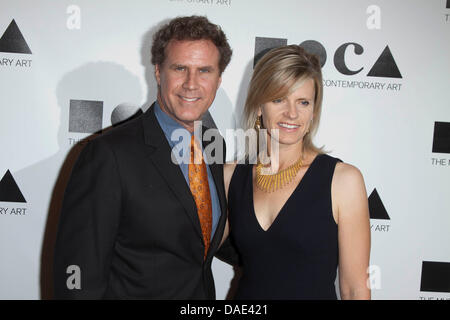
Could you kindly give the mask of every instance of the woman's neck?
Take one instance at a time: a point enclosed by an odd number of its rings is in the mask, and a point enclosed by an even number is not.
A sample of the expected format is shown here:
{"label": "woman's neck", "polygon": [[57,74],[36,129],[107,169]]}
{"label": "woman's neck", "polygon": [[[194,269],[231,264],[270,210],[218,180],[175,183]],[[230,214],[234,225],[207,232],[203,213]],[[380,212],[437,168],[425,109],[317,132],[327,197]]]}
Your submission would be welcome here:
{"label": "woman's neck", "polygon": [[272,146],[272,142],[269,136],[267,143],[268,156],[270,160],[270,165],[273,173],[278,172],[288,167],[298,161],[301,156],[302,158],[302,162],[305,157],[303,149],[303,142],[301,141],[295,144],[290,145],[278,143],[276,140]]}

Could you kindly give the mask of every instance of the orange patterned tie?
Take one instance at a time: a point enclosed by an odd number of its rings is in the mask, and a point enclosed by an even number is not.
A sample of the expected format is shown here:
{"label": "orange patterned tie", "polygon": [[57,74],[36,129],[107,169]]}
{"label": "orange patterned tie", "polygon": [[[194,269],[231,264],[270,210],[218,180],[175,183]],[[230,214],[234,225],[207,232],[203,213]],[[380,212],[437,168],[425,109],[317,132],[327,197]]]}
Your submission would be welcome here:
{"label": "orange patterned tie", "polygon": [[205,246],[204,259],[206,259],[207,252],[209,247],[212,227],[212,206],[208,180],[206,165],[203,159],[202,151],[197,140],[196,141],[193,134],[191,140],[191,153],[190,162],[188,166],[188,172],[190,189],[195,201],[200,222]]}

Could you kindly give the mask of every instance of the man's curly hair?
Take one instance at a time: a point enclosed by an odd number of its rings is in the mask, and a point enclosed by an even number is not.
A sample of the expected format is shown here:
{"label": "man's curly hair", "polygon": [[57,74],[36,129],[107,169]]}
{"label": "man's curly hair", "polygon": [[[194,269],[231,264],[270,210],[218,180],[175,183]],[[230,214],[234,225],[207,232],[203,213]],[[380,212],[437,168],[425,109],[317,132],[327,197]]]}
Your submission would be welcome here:
{"label": "man's curly hair", "polygon": [[226,36],[220,27],[210,22],[206,17],[193,15],[195,16],[179,17],[172,20],[157,31],[153,38],[153,42],[151,50],[152,56],[151,61],[153,65],[162,65],[165,59],[165,50],[168,44],[172,40],[211,40],[217,48],[220,54],[219,65],[220,74],[223,72],[230,61],[232,55],[232,51],[227,40]]}

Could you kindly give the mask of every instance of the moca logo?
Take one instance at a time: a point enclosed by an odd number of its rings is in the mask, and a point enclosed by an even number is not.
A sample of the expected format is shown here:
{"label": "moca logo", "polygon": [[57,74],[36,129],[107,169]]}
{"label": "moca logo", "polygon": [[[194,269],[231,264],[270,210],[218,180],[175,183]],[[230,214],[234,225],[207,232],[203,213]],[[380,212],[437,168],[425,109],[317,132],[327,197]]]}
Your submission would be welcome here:
{"label": "moca logo", "polygon": [[375,187],[368,199],[368,202],[370,217],[371,220],[383,220],[381,221],[377,221],[371,222],[371,231],[378,232],[389,232],[390,226],[390,218],[386,209]]}
{"label": "moca logo", "polygon": [[432,152],[435,153],[450,153],[450,123],[448,122],[444,122],[436,121],[434,127],[433,139]]}
{"label": "moca logo", "polygon": [[77,100],[70,100],[69,123],[69,132],[88,133],[94,133],[102,131],[103,106],[103,101]]}
{"label": "moca logo", "polygon": [[27,54],[32,54],[32,53],[15,20],[13,19],[3,34],[0,39],[0,52],[14,53]]}
{"label": "moca logo", "polygon": [[0,181],[0,201],[5,202],[17,202],[26,203],[26,201],[23,195],[11,173],[8,169]]}
{"label": "moca logo", "polygon": [[[370,77],[403,78],[388,45],[386,46],[370,69],[366,75]],[[353,48],[353,54],[358,55],[362,55],[364,52],[364,47],[356,42],[346,42],[341,45],[334,51],[333,62],[337,71],[344,75],[348,75],[349,76],[358,74],[364,70],[363,66],[355,70],[350,69],[345,58],[351,56],[347,53]],[[287,45],[287,39],[259,37],[255,37],[255,46],[254,65],[269,50],[280,46]],[[320,61],[321,67],[323,68],[327,60],[327,51],[321,43],[315,40],[306,40],[299,44],[307,51],[318,56]]]}
{"label": "moca logo", "polygon": [[[436,121],[434,124],[434,128],[432,148],[432,153],[441,153],[450,154],[450,122],[446,122]],[[430,159],[433,166],[445,167],[450,166],[450,158],[446,157],[439,156],[434,156]]]}
{"label": "moca logo", "polygon": [[[103,109],[104,101],[79,100],[71,99],[69,106],[69,133],[88,133],[96,135],[101,134],[103,130]],[[111,125],[114,127],[118,126],[128,121],[137,117],[143,113],[142,109],[130,103],[121,103],[115,107],[111,114]],[[70,145],[78,144],[82,145],[88,142],[90,139],[76,139],[71,136],[68,140]]]}
{"label": "moca logo", "polygon": [[420,286],[420,292],[426,292],[441,293],[441,294],[435,294],[431,296],[428,294],[425,296],[421,296],[419,300],[449,300],[450,298],[448,295],[442,296],[442,292],[443,293],[450,293],[450,262],[430,261],[422,261],[422,268]]}
{"label": "moca logo", "polygon": [[[103,124],[103,101],[79,100],[71,99],[69,107],[69,132],[76,133],[90,133],[99,134],[103,129],[102,122]],[[130,103],[122,103],[115,107],[111,114],[111,126],[117,126],[128,120],[129,120],[142,114],[142,110]]]}
{"label": "moca logo", "polygon": [[[6,202],[25,203],[27,202],[24,197],[16,182],[9,169],[8,169],[3,177],[0,181],[0,202]],[[12,205],[4,206],[4,204],[0,204],[0,216],[26,216],[28,213],[26,207],[17,207],[16,205]]]}

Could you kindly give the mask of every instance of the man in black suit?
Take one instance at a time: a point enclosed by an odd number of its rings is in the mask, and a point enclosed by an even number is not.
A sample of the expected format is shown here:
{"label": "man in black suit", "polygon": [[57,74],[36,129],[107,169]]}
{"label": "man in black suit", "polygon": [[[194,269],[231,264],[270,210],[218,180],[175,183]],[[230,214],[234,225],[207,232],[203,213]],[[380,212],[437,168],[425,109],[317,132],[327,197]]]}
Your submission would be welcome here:
{"label": "man in black suit", "polygon": [[[223,156],[220,163],[206,164],[211,207],[211,229],[208,242],[202,233],[203,229],[197,211],[198,205],[191,192],[189,181],[188,164],[172,161],[172,149],[185,143],[175,133],[182,131],[194,134],[194,121],[199,120],[211,105],[221,82],[221,76],[231,57],[232,51],[222,30],[204,17],[193,16],[173,19],[155,34],[152,47],[152,62],[155,66],[155,75],[158,85],[158,100],[141,116],[90,141],[79,156],[67,187],[61,213],[56,243],[54,268],[55,298],[108,299],[215,299],[215,292],[211,263],[221,241],[226,219],[226,203],[223,180]],[[223,141],[213,141],[221,147]]]}

